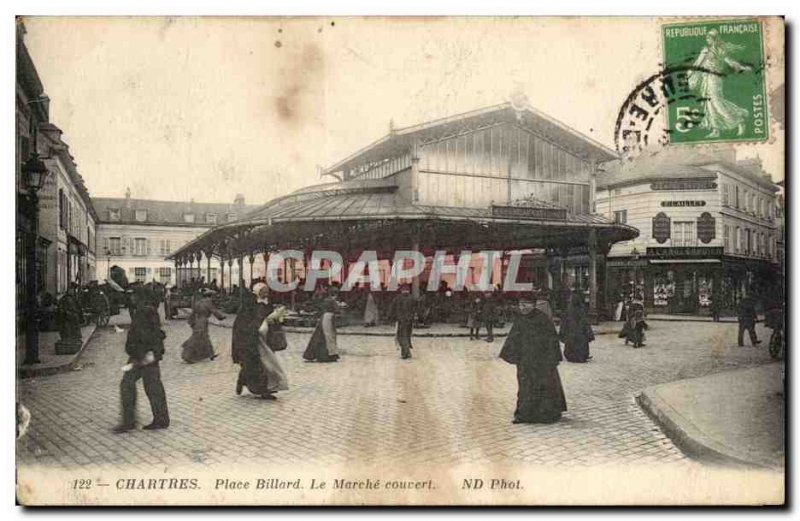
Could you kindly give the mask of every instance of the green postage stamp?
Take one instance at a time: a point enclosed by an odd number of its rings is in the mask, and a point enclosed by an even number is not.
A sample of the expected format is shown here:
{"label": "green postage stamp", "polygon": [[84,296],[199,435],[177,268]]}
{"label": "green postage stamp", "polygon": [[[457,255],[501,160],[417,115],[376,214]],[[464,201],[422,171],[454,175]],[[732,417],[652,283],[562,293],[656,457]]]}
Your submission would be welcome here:
{"label": "green postage stamp", "polygon": [[765,80],[762,25],[757,19],[707,21],[662,25],[664,67],[666,71],[687,70],[688,90],[690,94],[669,104],[666,116],[670,144],[695,143],[764,141],[768,138],[769,130]]}

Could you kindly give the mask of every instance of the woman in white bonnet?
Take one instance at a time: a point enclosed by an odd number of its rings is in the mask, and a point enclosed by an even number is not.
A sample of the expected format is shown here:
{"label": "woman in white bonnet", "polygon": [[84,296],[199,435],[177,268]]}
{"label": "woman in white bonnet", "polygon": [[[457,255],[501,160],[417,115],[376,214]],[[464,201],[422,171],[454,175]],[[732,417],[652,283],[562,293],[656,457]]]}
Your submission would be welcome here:
{"label": "woman in white bonnet", "polygon": [[279,391],[288,389],[288,379],[280,364],[278,357],[269,346],[266,340],[270,325],[267,318],[275,308],[268,300],[269,290],[266,284],[258,283],[253,288],[253,293],[247,292],[243,294],[242,306],[233,326],[232,339],[232,355],[234,363],[238,363],[241,367],[236,386],[236,393],[241,394],[244,386],[253,394],[265,399],[276,400],[274,394]]}

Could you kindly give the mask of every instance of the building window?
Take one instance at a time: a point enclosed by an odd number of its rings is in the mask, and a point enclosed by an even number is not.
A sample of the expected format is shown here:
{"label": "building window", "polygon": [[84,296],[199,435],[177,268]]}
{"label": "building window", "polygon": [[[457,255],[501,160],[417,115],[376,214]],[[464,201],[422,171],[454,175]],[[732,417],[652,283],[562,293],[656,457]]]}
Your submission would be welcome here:
{"label": "building window", "polygon": [[735,208],[739,209],[740,207],[739,186],[737,185],[734,190],[734,204]]}
{"label": "building window", "polygon": [[121,255],[121,237],[109,237],[109,250],[112,255]]}
{"label": "building window", "polygon": [[147,270],[145,267],[135,267],[134,270],[134,278],[136,282],[146,282],[146,278]]}
{"label": "building window", "polygon": [[626,224],[627,222],[627,210],[622,210],[618,211],[614,211],[614,222],[618,224]]}
{"label": "building window", "polygon": [[735,252],[740,254],[741,250],[741,228],[737,226],[735,229]]}
{"label": "building window", "polygon": [[721,185],[722,191],[721,195],[722,201],[721,205],[726,207],[729,206],[729,185],[725,184]]}
{"label": "building window", "polygon": [[744,232],[744,255],[750,255],[752,249],[752,245],[751,241],[752,239],[751,230],[746,228]]}
{"label": "building window", "polygon": [[694,221],[674,221],[673,226],[672,245],[680,247],[683,246],[696,246],[696,229]]}
{"label": "building window", "polygon": [[159,267],[158,270],[158,282],[159,282],[165,285],[171,283],[172,268],[170,267]]}
{"label": "building window", "polygon": [[725,252],[729,252],[731,248],[730,241],[730,226],[726,225],[724,225],[723,230],[723,236],[724,250]]}
{"label": "building window", "polygon": [[120,219],[120,209],[109,209],[109,221],[119,221]]}
{"label": "building window", "polygon": [[167,239],[161,239],[160,242],[160,251],[161,255],[169,255],[171,252],[171,240]]}
{"label": "building window", "polygon": [[184,213],[184,222],[189,223],[193,223],[195,222],[195,218],[194,214],[190,213],[186,213],[185,215]]}
{"label": "building window", "polygon": [[228,222],[232,222],[236,220],[237,218],[237,214],[235,213],[229,213],[227,217]]}
{"label": "building window", "polygon": [[137,209],[135,212],[135,217],[136,221],[143,222],[147,221],[147,210],[145,209]]}
{"label": "building window", "polygon": [[139,256],[143,256],[147,254],[147,240],[144,238],[135,238],[134,243],[134,255]]}
{"label": "building window", "polygon": [[206,223],[209,224],[216,224],[217,222],[217,214],[209,213],[207,214],[206,215]]}

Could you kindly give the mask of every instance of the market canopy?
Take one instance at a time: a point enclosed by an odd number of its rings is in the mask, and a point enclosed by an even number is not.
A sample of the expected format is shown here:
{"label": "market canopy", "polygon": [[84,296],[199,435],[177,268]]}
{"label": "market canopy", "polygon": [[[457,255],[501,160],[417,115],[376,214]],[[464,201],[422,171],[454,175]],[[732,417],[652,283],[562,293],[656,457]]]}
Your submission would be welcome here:
{"label": "market canopy", "polygon": [[632,239],[638,235],[638,230],[629,226],[614,223],[599,215],[574,215],[554,204],[530,198],[513,202],[509,205],[493,205],[487,208],[474,208],[412,204],[401,196],[393,178],[331,183],[305,188],[271,201],[235,222],[214,227],[168,257],[182,263],[204,256],[230,259],[285,249],[333,249],[343,254],[368,249],[383,251],[418,248],[427,254],[437,250],[513,250],[535,248],[569,248],[586,246],[592,231],[601,249],[617,241]]}

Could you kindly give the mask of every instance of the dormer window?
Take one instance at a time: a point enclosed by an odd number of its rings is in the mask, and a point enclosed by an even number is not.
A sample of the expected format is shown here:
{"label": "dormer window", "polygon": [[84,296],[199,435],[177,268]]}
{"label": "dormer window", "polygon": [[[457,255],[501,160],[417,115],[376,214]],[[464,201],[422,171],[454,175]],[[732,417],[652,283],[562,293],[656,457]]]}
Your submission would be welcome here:
{"label": "dormer window", "polygon": [[194,223],[195,221],[195,217],[193,213],[185,213],[184,216],[184,222],[189,223]]}
{"label": "dormer window", "polygon": [[135,217],[136,221],[143,222],[147,221],[147,210],[143,209],[137,209],[135,212]]}
{"label": "dormer window", "polygon": [[120,209],[109,209],[109,220],[112,221],[119,221],[120,219]]}
{"label": "dormer window", "polygon": [[216,224],[217,222],[217,214],[212,213],[208,213],[207,215],[206,213],[206,223],[209,224]]}

